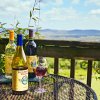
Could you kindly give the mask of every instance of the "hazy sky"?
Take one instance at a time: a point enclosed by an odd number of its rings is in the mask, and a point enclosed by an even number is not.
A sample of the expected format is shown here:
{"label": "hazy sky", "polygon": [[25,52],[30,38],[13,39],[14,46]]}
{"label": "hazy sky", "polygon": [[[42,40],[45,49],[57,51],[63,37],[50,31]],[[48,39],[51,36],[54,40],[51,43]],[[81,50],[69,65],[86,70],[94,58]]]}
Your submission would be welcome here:
{"label": "hazy sky", "polygon": [[[41,14],[40,19],[41,17],[40,26],[44,29],[62,29],[66,30],[75,29],[99,29],[100,31],[100,0],[42,0],[41,5]],[[14,22],[14,18],[20,22],[22,27],[27,27],[28,25],[29,17],[29,13],[32,8],[34,4],[34,0],[0,0],[0,22],[5,22],[7,23],[7,27],[13,27],[9,24],[13,24]]]}

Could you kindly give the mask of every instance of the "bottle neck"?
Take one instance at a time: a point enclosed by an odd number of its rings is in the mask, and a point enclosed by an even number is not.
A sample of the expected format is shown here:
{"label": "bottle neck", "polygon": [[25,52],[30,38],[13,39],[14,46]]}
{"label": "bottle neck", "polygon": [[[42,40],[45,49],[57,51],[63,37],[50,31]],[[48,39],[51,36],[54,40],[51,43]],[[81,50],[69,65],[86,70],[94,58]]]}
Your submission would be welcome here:
{"label": "bottle neck", "polygon": [[18,34],[17,37],[17,46],[23,46],[23,41],[22,34]]}
{"label": "bottle neck", "polygon": [[29,29],[29,40],[33,40],[33,36],[34,34],[32,29]]}
{"label": "bottle neck", "polygon": [[9,43],[12,44],[14,43],[14,40],[9,40]]}

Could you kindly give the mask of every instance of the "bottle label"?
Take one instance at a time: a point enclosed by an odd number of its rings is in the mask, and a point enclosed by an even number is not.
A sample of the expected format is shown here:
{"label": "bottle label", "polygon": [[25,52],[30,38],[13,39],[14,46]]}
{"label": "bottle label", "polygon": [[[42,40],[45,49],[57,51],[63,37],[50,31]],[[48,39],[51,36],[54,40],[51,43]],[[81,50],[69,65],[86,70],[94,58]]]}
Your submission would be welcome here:
{"label": "bottle label", "polygon": [[30,73],[34,71],[32,70],[37,67],[37,56],[26,56],[27,63],[28,69],[28,70]]}
{"label": "bottle label", "polygon": [[12,72],[12,89],[15,91],[23,91],[28,90],[28,69],[23,70],[19,70],[13,69]]}
{"label": "bottle label", "polygon": [[12,67],[11,66],[13,58],[13,54],[12,56],[5,56],[5,74],[7,74],[8,75],[12,73]]}

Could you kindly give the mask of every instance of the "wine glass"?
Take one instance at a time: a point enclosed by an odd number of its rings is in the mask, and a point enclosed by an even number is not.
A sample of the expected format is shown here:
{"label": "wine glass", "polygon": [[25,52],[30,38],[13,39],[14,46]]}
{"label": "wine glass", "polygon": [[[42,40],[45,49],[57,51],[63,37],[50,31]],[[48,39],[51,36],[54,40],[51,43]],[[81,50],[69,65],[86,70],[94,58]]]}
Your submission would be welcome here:
{"label": "wine glass", "polygon": [[46,75],[47,71],[47,62],[45,57],[39,57],[38,64],[38,65],[35,70],[36,77],[39,79],[39,85],[38,89],[35,90],[35,92],[40,93],[46,92],[46,90],[42,87],[41,82],[42,77]]}

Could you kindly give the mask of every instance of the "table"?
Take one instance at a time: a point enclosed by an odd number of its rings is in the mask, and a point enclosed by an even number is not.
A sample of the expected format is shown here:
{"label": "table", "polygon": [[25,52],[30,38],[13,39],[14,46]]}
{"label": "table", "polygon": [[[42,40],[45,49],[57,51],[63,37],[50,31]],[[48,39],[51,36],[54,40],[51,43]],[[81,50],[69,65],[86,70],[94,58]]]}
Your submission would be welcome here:
{"label": "table", "polygon": [[27,93],[28,94],[22,95],[14,95],[12,94],[11,83],[7,83],[3,84],[0,83],[0,100],[97,100],[97,97],[95,93],[91,88],[84,84],[78,81],[71,78],[69,78],[57,75],[51,74],[47,76],[42,79],[42,87],[44,87],[45,88],[47,92],[43,93],[37,93],[33,91],[37,88],[38,88],[38,81],[29,81],[29,89]]}

